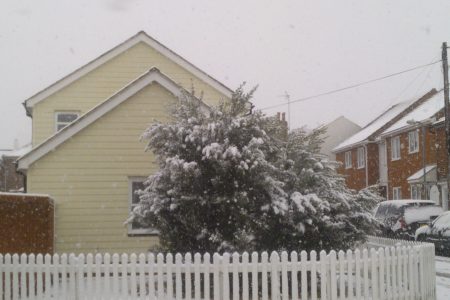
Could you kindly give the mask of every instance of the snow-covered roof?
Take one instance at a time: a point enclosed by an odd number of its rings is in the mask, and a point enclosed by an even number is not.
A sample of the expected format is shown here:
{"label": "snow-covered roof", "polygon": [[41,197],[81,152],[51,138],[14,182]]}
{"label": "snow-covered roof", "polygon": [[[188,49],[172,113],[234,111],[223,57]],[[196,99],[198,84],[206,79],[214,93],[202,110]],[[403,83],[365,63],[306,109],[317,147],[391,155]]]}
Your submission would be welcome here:
{"label": "snow-covered roof", "polygon": [[14,151],[11,149],[0,149],[0,158],[4,155],[8,155]]}
{"label": "snow-covered roof", "polygon": [[0,152],[0,160],[2,156],[13,157],[19,157],[25,154],[31,150],[31,144],[28,144],[18,149],[1,149]]}
{"label": "snow-covered roof", "polygon": [[[153,67],[106,100],[84,114],[37,146],[27,153],[17,159],[18,165],[17,169],[20,171],[26,171],[30,165],[63,143],[77,133],[94,122],[105,114],[113,109],[144,88],[154,82],[158,83],[177,97],[181,96],[184,90],[171,79],[162,73],[157,68]],[[201,102],[202,108],[208,111],[209,107],[203,102]]]}
{"label": "snow-covered roof", "polygon": [[384,112],[358,132],[342,142],[335,147],[332,151],[335,152],[363,142],[367,140],[367,139],[384,125],[404,110],[411,104],[411,100],[396,104]]}
{"label": "snow-covered roof", "polygon": [[412,181],[416,181],[422,178],[425,172],[426,175],[432,171],[436,169],[436,165],[428,165],[426,166],[410,176],[407,179],[408,182]]}
{"label": "snow-covered roof", "polygon": [[444,108],[444,101],[443,92],[442,90],[437,93],[428,99],[423,103],[407,114],[400,119],[385,130],[383,131],[382,135],[387,135],[391,133],[397,132],[412,126],[408,121],[412,121],[421,122],[426,120],[432,117],[437,113]]}
{"label": "snow-covered roof", "polygon": [[141,31],[127,40],[78,69],[41,91],[24,101],[24,105],[28,115],[32,115],[33,106],[91,71],[96,68],[105,63],[114,57],[126,51],[135,45],[142,42],[148,45],[172,61],[190,72],[231,99],[232,90],[200,69],[189,62],[181,56],[172,51],[156,40],[151,37],[143,31]]}
{"label": "snow-covered roof", "polygon": [[392,205],[397,207],[401,207],[405,205],[417,203],[424,203],[435,204],[435,202],[430,200],[419,200],[411,199],[407,199],[405,200],[390,200],[381,202],[380,205]]}

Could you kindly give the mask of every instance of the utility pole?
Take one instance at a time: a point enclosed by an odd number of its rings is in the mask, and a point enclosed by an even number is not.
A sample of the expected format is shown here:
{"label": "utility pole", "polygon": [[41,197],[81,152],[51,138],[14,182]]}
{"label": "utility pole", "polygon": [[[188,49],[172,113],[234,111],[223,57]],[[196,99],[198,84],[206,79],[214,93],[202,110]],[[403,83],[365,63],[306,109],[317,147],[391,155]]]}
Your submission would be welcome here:
{"label": "utility pole", "polygon": [[288,106],[287,110],[289,111],[287,111],[288,117],[288,131],[289,133],[291,124],[290,113],[290,96],[287,92],[286,90],[285,93],[285,97],[287,101]]}
{"label": "utility pole", "polygon": [[450,201],[450,110],[449,91],[448,68],[447,45],[446,41],[442,45],[442,61],[443,67],[444,89],[445,113],[445,131],[447,151],[447,201]]}

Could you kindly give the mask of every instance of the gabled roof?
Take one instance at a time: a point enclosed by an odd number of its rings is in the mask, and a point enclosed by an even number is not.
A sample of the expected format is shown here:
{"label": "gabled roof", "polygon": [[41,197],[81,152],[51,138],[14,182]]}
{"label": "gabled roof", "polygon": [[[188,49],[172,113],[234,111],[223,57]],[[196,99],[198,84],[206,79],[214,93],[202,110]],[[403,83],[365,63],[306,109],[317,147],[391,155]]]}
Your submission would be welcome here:
{"label": "gabled roof", "polygon": [[143,31],[141,31],[122,43],[64,77],[53,84],[25,100],[23,104],[25,107],[27,115],[31,116],[33,106],[56,92],[60,90],[111,59],[127,50],[140,42],[145,43],[169,59],[190,72],[214,88],[228,97],[232,96],[232,90],[209,75],[186,60],[148,35]]}
{"label": "gabled roof", "polygon": [[418,99],[401,102],[394,105],[380,115],[358,132],[341,143],[332,150],[335,153],[343,151],[373,141],[389,127],[394,124],[407,114],[413,111],[428,100],[434,97],[438,92],[434,89],[431,90]]}
{"label": "gabled roof", "polygon": [[411,122],[423,122],[433,117],[444,108],[445,105],[443,93],[443,89],[418,106],[413,110],[406,114],[400,119],[385,130],[383,132],[381,135],[392,135],[415,126]]}
{"label": "gabled roof", "polygon": [[[410,183],[419,182],[423,182],[423,177],[424,173],[428,180],[426,181],[431,181],[436,180],[436,166],[435,164],[433,165],[428,165],[423,168],[419,170],[415,173],[408,177],[407,180]],[[429,172],[433,172],[431,178],[428,178],[428,175],[431,173]],[[432,179],[434,180],[429,180]]]}
{"label": "gabled roof", "polygon": [[366,141],[384,125],[393,118],[399,114],[409,106],[410,102],[406,101],[394,105],[384,112],[371,122],[362,129],[355,134],[351,136],[335,147],[332,151],[334,152],[338,152],[347,148],[350,148]]}
{"label": "gabled roof", "polygon": [[[109,98],[81,116],[67,126],[62,129],[33,149],[18,159],[17,170],[23,172],[27,170],[30,165],[60,145],[110,111],[147,86],[155,82],[159,84],[179,98],[186,91],[172,80],[161,72],[156,68],[152,68],[113,95]],[[205,110],[209,108],[204,102],[200,102]]]}

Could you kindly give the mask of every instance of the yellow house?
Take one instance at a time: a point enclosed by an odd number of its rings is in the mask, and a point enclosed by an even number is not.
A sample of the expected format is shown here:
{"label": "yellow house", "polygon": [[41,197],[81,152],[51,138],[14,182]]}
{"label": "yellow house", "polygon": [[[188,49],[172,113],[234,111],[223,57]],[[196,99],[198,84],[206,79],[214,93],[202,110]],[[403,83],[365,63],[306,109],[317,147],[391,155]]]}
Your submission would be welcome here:
{"label": "yellow house", "polygon": [[170,117],[168,106],[171,102],[176,101],[183,91],[192,87],[198,92],[202,92],[205,105],[213,105],[231,97],[231,90],[143,32],[134,36],[23,102],[28,116],[32,117],[32,150],[18,160],[18,170],[26,175],[26,189],[28,193],[42,193],[51,195],[55,202],[55,252],[85,253],[90,252],[144,252],[157,243],[158,238],[150,228],[142,228],[137,224],[123,225],[138,200],[133,191],[142,187],[143,180],[158,168],[152,153],[144,152],[145,143],[140,141],[140,136],[153,120],[167,121]]}

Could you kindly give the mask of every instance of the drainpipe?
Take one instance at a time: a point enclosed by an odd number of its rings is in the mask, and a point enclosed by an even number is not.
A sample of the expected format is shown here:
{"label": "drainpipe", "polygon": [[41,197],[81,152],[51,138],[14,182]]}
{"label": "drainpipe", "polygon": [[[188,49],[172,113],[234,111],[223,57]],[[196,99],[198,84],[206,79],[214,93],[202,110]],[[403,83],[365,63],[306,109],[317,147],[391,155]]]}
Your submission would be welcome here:
{"label": "drainpipe", "polygon": [[384,139],[385,146],[384,147],[384,154],[386,166],[386,200],[389,200],[389,169],[388,162],[387,143],[387,139]]}
{"label": "drainpipe", "polygon": [[364,145],[365,159],[365,171],[366,183],[366,187],[368,187],[368,156],[367,149],[367,145],[368,144]]}
{"label": "drainpipe", "polygon": [[422,155],[423,173],[423,187],[424,185],[423,194],[423,199],[426,199],[426,161],[426,157],[425,138],[425,130],[426,128],[424,124],[422,124]]}

